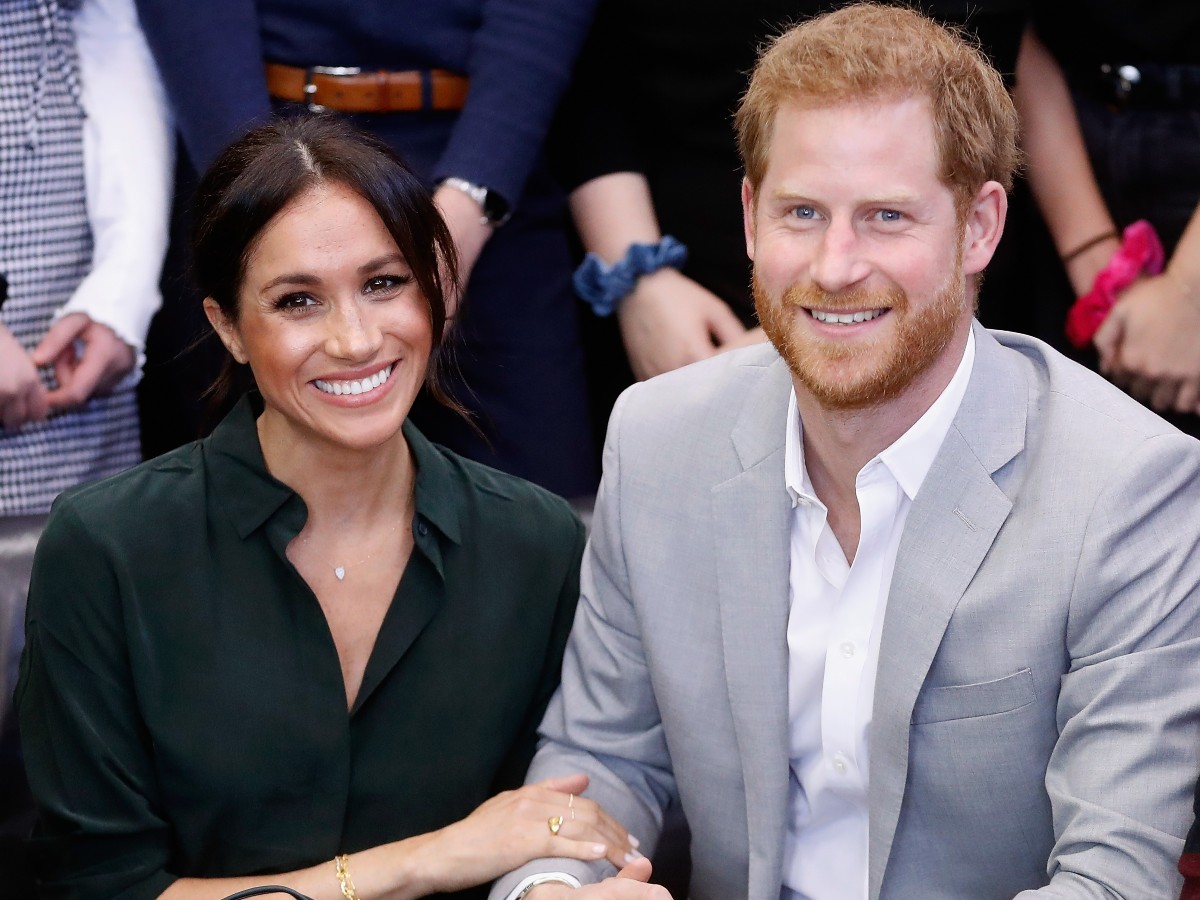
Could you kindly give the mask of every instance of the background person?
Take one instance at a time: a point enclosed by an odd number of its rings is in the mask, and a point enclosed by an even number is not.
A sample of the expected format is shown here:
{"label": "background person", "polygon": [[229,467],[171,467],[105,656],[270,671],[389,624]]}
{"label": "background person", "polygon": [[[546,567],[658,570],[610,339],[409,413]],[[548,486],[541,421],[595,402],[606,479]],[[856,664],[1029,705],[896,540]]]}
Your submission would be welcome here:
{"label": "background person", "polygon": [[14,0],[0,4],[0,864],[7,887],[21,893],[28,868],[20,845],[32,822],[32,804],[25,785],[11,702],[24,635],[23,618],[34,548],[54,498],[61,490],[117,472],[141,460],[135,390],[147,327],[160,301],[158,283],[166,244],[171,172],[170,124],[155,66],[142,36],[131,0]]}
{"label": "background person", "polygon": [[[1088,292],[1097,271],[1105,266],[1121,246],[1120,231],[1136,220],[1149,220],[1166,248],[1166,267],[1162,274],[1146,273],[1118,295],[1118,303],[1094,337],[1095,353],[1084,357],[1140,400],[1155,408],[1188,433],[1200,437],[1200,275],[1200,98],[1200,6],[1175,0],[1152,0],[1134,5],[1106,0],[1067,0],[1038,7],[1033,16],[1037,40],[1045,58],[1023,106],[1042,111],[1047,132],[1076,117],[1086,146],[1086,157],[1078,163],[1059,153],[1031,154],[1031,178],[1045,165],[1049,189],[1038,194],[1050,225],[1061,253],[1073,255],[1066,268],[1073,290],[1059,292],[1068,299]],[[1054,263],[1031,269],[1055,287],[1061,286],[1061,274]],[[1090,196],[1063,191],[1060,186],[1085,177]],[[1069,252],[1088,238],[1102,238],[1077,256]],[[1059,240],[1059,234],[1070,231],[1079,241],[1072,245]],[[1058,304],[1057,319],[1063,321],[1066,304]],[[1073,165],[1077,173],[1062,173],[1065,165]]]}
{"label": "background person", "polygon": [[344,896],[409,897],[461,891],[546,850],[622,862],[633,852],[623,829],[578,795],[587,779],[577,776],[487,798],[519,781],[534,747],[534,729],[559,678],[562,647],[576,603],[583,529],[563,501],[536,487],[465,460],[429,442],[405,419],[422,384],[441,397],[437,363],[455,257],[452,240],[425,188],[383,145],[335,121],[309,117],[263,126],[228,148],[203,180],[196,202],[196,271],[208,315],[237,366],[248,366],[256,387],[208,438],[60,500],[47,526],[34,567],[18,704],[30,782],[39,806],[37,874],[44,892],[83,898],[218,898],[252,885],[279,881],[320,900]]}
{"label": "background person", "polygon": [[[593,14],[594,0],[476,0],[437,4],[419,0],[217,0],[187,5],[170,0],[137,0],[150,43],[159,62],[185,150],[180,186],[209,164],[219,149],[274,108],[304,109],[306,99],[346,116],[384,140],[410,162],[435,195],[458,247],[465,296],[452,338],[460,377],[448,375],[447,387],[474,415],[485,437],[431,399],[419,399],[413,418],[431,438],[459,452],[573,498],[595,492],[596,461],[587,412],[576,302],[571,290],[564,199],[542,158],[544,137]],[[175,357],[203,331],[196,302],[175,288],[152,333],[151,359],[142,393],[147,453],[160,452],[196,437],[201,421],[199,398],[215,370],[200,356]],[[310,67],[362,69],[362,75],[315,74],[311,98],[303,90]],[[483,206],[462,189],[465,184],[487,194]]]}

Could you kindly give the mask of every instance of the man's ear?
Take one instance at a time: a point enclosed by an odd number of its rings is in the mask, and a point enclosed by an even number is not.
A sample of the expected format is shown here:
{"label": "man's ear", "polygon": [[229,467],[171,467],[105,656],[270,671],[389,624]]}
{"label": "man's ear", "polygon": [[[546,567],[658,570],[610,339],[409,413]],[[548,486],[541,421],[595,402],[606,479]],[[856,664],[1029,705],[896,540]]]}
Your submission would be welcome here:
{"label": "man's ear", "polygon": [[245,351],[235,324],[229,320],[225,313],[213,298],[208,297],[203,300],[203,309],[208,320],[229,352],[238,363],[244,364],[248,362],[248,357]]}
{"label": "man's ear", "polygon": [[974,199],[965,219],[963,239],[963,271],[966,276],[980,273],[990,261],[1002,236],[1007,215],[1008,199],[1003,186],[994,181],[988,181],[980,189]]}
{"label": "man's ear", "polygon": [[747,254],[750,259],[754,260],[755,230],[754,216],[755,212],[755,199],[753,187],[748,179],[744,177],[742,183],[741,190],[744,230]]}

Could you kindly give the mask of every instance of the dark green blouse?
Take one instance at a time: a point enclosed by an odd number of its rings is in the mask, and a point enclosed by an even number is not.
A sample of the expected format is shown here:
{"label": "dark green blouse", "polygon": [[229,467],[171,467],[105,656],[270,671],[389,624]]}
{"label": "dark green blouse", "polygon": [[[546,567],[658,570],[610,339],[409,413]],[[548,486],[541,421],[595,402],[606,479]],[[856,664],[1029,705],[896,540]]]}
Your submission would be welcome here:
{"label": "dark green blouse", "polygon": [[71,492],[58,501],[37,551],[27,613],[27,643],[17,697],[28,775],[40,809],[36,867],[47,897],[156,898],[175,878],[265,874],[303,867],[448,824],[498,791],[521,783],[544,707],[558,682],[562,651],[576,604],[583,529],[565,502],[537,487],[463,459],[429,442],[408,424],[404,432],[417,464],[415,548],[378,635],[354,708],[348,712],[336,648],[317,600],[284,555],[308,514],[300,497],[265,471],[250,403],[244,400],[211,436],[107,481]]}

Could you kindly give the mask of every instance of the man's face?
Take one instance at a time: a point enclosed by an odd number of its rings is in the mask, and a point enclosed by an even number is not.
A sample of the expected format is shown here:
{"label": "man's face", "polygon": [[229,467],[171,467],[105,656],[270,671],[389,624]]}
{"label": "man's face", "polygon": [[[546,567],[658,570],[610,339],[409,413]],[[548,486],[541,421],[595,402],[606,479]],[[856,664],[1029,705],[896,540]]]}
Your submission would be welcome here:
{"label": "man's face", "polygon": [[756,306],[765,331],[791,367],[796,385],[829,409],[856,409],[883,404],[903,394],[915,381],[947,384],[958,364],[970,325],[973,304],[967,300],[966,274],[981,271],[992,252],[982,253],[972,239],[974,210],[958,216],[953,193],[938,177],[938,154],[928,101],[912,99],[847,103],[824,107],[782,106],[776,117],[766,173],[756,191],[744,184],[743,199],[748,252],[753,260]]}

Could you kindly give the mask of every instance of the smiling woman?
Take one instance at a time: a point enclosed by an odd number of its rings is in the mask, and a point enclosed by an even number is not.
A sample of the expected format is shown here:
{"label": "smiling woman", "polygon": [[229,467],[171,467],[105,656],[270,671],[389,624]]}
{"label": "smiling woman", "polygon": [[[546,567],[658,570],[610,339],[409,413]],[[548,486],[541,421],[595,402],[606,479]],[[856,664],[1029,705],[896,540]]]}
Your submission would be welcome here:
{"label": "smiling woman", "polygon": [[230,353],[230,373],[245,365],[256,385],[210,437],[59,501],[36,557],[18,702],[30,780],[40,808],[38,876],[47,895],[87,898],[216,898],[269,881],[317,898],[401,898],[464,891],[537,856],[625,860],[635,852],[623,828],[580,794],[587,780],[580,775],[501,792],[521,784],[543,709],[558,682],[563,646],[576,603],[583,530],[564,502],[534,486],[463,459],[426,441],[405,419],[422,384],[439,394],[436,373],[456,255],[430,195],[406,167],[381,145],[338,122],[312,117],[262,126],[226,151],[203,181],[196,201],[195,266],[207,314]]}

